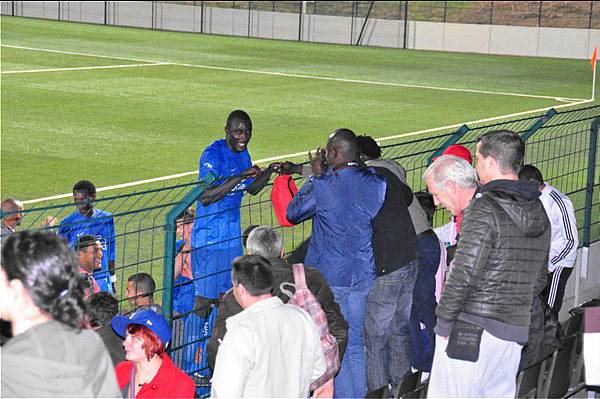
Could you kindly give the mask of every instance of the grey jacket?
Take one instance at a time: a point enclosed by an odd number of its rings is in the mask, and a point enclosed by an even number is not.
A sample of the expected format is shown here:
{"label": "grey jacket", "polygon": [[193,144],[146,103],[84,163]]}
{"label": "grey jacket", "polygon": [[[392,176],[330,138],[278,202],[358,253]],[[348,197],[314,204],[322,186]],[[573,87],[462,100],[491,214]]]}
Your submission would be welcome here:
{"label": "grey jacket", "polygon": [[3,397],[122,397],[115,376],[114,368],[109,355],[100,337],[91,330],[76,330],[56,321],[52,320],[33,327],[9,340],[2,348],[2,372],[1,391]]}

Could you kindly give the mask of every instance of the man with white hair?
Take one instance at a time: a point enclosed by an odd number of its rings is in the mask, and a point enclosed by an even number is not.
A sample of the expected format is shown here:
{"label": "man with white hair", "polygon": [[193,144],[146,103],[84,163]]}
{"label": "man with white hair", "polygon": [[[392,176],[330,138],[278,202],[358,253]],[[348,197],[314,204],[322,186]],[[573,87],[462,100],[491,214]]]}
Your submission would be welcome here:
{"label": "man with white hair", "polygon": [[[282,259],[284,247],[282,235],[275,229],[267,226],[258,226],[249,233],[246,243],[247,255],[261,255],[269,260],[270,266],[274,281],[273,286],[273,295],[278,297],[286,304],[290,298],[281,291],[281,283],[294,283],[292,266]],[[348,324],[342,315],[339,305],[335,302],[331,289],[320,272],[312,267],[305,266],[305,274],[308,287],[318,301],[326,315],[329,328],[331,333],[337,340],[341,362],[345,349],[348,337]],[[221,341],[227,331],[226,320],[230,317],[242,312],[242,308],[235,298],[231,289],[225,295],[220,304],[216,321],[207,348],[209,365],[214,368],[214,364]]]}
{"label": "man with white hair", "polygon": [[524,142],[516,133],[501,130],[489,132],[483,135],[477,145],[477,174],[482,184],[475,198],[470,199],[476,187],[474,171],[458,161],[439,158],[425,172],[424,178],[437,203],[442,205],[454,214],[462,209],[463,215],[460,237],[450,273],[436,311],[436,347],[428,391],[428,397],[514,397],[516,389],[516,376],[521,356],[522,345],[528,341],[533,297],[545,287],[546,267],[550,238],[549,222],[545,212],[535,183],[518,181],[517,173],[522,164],[524,155]]}

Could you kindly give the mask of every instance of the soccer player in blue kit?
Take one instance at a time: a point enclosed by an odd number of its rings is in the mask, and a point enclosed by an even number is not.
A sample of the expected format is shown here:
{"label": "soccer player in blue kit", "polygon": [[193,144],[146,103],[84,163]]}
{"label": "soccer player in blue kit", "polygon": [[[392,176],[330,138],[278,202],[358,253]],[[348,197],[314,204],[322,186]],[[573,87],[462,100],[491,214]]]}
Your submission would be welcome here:
{"label": "soccer player in blue kit", "polygon": [[216,140],[205,149],[199,161],[199,180],[203,179],[209,172],[213,172],[219,179],[217,183],[204,191],[197,204],[197,212],[193,227],[191,256],[196,298],[196,313],[206,318],[210,310],[210,305],[216,302],[221,294],[231,288],[231,262],[234,258],[243,254],[241,240],[240,207],[244,191],[255,194],[268,183],[270,172],[267,168],[264,173],[258,166],[253,166],[247,147],[252,135],[252,122],[247,112],[236,110],[229,114],[226,122],[224,139]]}
{"label": "soccer player in blue kit", "polygon": [[79,237],[83,235],[93,235],[99,240],[102,245],[102,267],[98,270],[94,271],[93,275],[96,280],[101,291],[105,291],[116,295],[115,281],[116,283],[115,268],[115,262],[116,254],[114,220],[111,213],[94,208],[94,202],[96,198],[96,188],[92,182],[85,180],[81,180],[74,185],[73,190],[73,199],[77,209],[60,223],[58,230],[58,234],[67,238],[73,249]]}

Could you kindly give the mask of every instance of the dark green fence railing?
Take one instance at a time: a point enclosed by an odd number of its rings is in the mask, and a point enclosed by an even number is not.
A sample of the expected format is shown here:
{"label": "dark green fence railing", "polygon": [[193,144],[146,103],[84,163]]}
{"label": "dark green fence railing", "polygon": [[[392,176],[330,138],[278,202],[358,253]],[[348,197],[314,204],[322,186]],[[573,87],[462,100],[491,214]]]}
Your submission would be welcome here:
{"label": "dark green fence railing", "polygon": [[[575,207],[581,245],[586,246],[600,240],[600,149],[598,145],[598,131],[600,123],[600,106],[589,106],[566,111],[549,110],[545,113],[496,123],[462,127],[455,131],[444,132],[421,138],[400,138],[382,146],[383,157],[396,160],[407,170],[407,181],[414,191],[426,189],[421,177],[432,159],[448,146],[456,143],[464,145],[474,153],[477,137],[490,130],[509,129],[521,134],[526,141],[526,163],[535,164],[542,172],[547,181],[570,197]],[[185,340],[181,329],[190,328],[186,321],[194,313],[173,315],[173,273],[176,254],[176,217],[187,208],[193,205],[206,186],[212,182],[212,178],[201,183],[193,182],[100,198],[95,203],[96,208],[111,212],[115,224],[117,291],[121,312],[130,311],[133,307],[125,297],[127,278],[135,273],[146,272],[152,275],[158,284],[153,299],[162,303],[165,315],[173,324],[177,342],[170,348],[179,366],[187,350],[197,361],[202,352],[198,350],[206,339],[206,334],[192,334],[193,339]],[[283,233],[286,251],[293,250],[310,235],[311,226],[308,222],[289,228],[280,227],[272,209],[270,184],[258,196],[245,195],[241,209],[241,230],[250,225],[263,225],[276,226]],[[56,231],[58,226],[43,227],[42,223],[48,216],[61,220],[77,209],[71,201],[50,204],[24,210],[25,216],[19,229],[43,229]],[[183,369],[198,378],[204,378],[206,374],[198,362],[194,362]],[[438,226],[447,222],[448,216],[442,209],[436,212],[434,224]],[[207,326],[203,324],[193,328],[203,329]],[[299,177],[296,184],[301,185],[303,181]],[[200,280],[204,276],[194,276]]]}

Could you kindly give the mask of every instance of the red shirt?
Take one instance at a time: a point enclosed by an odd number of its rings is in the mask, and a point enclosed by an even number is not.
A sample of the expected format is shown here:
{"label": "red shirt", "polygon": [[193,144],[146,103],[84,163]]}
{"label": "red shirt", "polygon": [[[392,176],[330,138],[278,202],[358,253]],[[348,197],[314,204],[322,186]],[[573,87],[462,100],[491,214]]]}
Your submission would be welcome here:
{"label": "red shirt", "polygon": [[[170,358],[165,354],[162,359],[162,363],[157,373],[150,383],[144,384],[138,392],[135,398],[194,398],[195,392],[195,385],[193,379],[176,367]],[[133,362],[129,361],[124,361],[115,366],[115,371],[121,391],[128,386],[130,381]]]}

